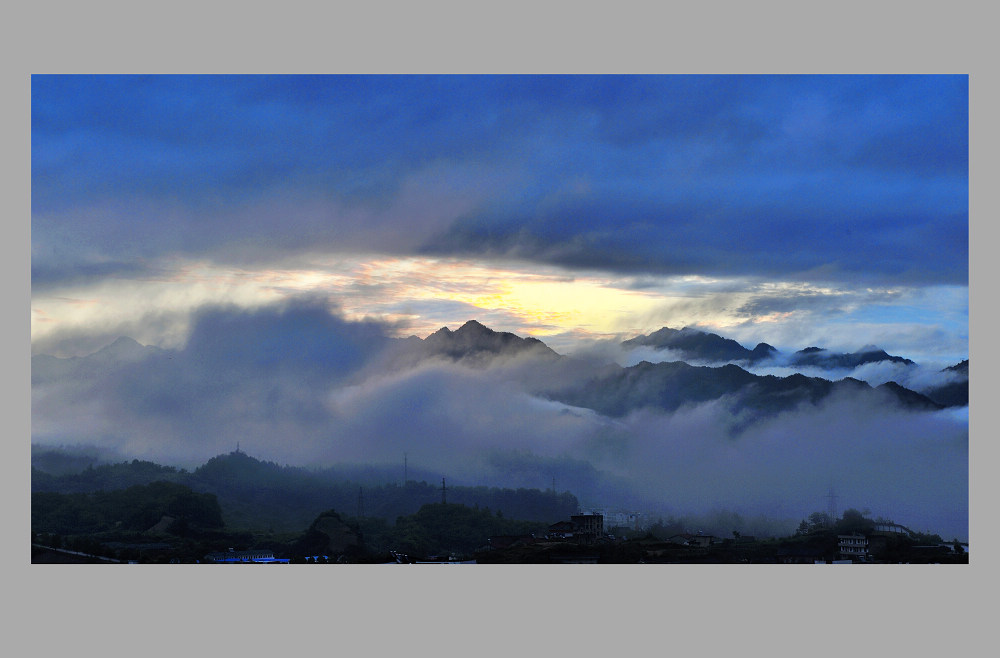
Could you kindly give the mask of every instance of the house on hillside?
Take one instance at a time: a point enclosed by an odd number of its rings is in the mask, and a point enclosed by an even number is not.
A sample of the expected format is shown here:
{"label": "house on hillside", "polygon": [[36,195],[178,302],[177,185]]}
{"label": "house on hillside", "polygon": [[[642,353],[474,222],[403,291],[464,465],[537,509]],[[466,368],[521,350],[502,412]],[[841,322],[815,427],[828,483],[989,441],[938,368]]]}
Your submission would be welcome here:
{"label": "house on hillside", "polygon": [[570,519],[574,526],[574,536],[578,541],[587,542],[593,542],[603,537],[604,533],[603,515],[599,514],[583,514],[579,515],[573,515]]}
{"label": "house on hillside", "polygon": [[547,530],[547,537],[551,539],[572,539],[575,528],[575,525],[570,521],[559,521],[549,526]]}
{"label": "house on hillside", "polygon": [[592,510],[593,513],[601,514],[603,516],[604,528],[609,529],[616,527],[625,528],[631,530],[639,530],[649,524],[647,515],[639,512],[619,511],[614,511],[606,508],[602,509]]}
{"label": "house on hillside", "polygon": [[571,540],[577,543],[593,543],[604,537],[604,531],[603,516],[599,514],[580,514],[571,516],[570,521],[561,521],[550,525],[547,530],[546,537],[550,539],[558,539]]}
{"label": "house on hillside", "polygon": [[853,562],[867,562],[871,560],[868,538],[866,536],[858,534],[852,534],[850,535],[838,535],[838,554],[842,560],[850,560]]}

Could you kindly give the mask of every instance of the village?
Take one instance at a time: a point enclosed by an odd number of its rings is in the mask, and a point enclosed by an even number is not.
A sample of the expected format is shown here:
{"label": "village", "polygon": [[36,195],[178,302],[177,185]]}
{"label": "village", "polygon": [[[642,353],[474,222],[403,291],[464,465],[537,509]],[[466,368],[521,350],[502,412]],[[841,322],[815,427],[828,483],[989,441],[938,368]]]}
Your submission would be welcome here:
{"label": "village", "polygon": [[[848,510],[843,519],[814,527],[805,524],[792,537],[760,539],[733,531],[731,538],[699,533],[684,532],[662,537],[634,530],[623,535],[606,532],[605,515],[596,513],[579,514],[550,525],[547,532],[541,535],[495,536],[488,539],[490,551],[480,556],[480,561],[507,561],[496,554],[525,561],[546,561],[566,563],[636,562],[641,563],[755,563],[811,564],[942,563],[968,563],[969,547],[968,542],[946,542],[936,535],[925,535],[890,521],[862,519],[859,525],[853,510]],[[621,517],[620,512],[612,529],[620,533],[628,527],[617,524]],[[837,531],[851,525],[860,526],[864,531]],[[628,515],[639,529],[638,514]]]}
{"label": "village", "polygon": [[[685,532],[659,538],[648,532],[643,535],[643,514],[620,512],[603,513],[587,512],[551,524],[544,532],[516,535],[495,535],[487,538],[485,547],[471,556],[450,554],[415,557],[393,550],[388,564],[474,564],[507,563],[597,564],[602,563],[765,563],[800,564],[968,563],[969,547],[967,542],[944,542],[939,537],[923,535],[891,521],[872,521],[865,532],[838,533],[835,525],[802,529],[794,537],[760,539],[734,531],[731,537]],[[242,551],[230,550],[204,556],[206,562],[221,564],[278,564],[296,562],[265,550]],[[315,555],[297,561],[317,564],[344,563],[343,556]]]}

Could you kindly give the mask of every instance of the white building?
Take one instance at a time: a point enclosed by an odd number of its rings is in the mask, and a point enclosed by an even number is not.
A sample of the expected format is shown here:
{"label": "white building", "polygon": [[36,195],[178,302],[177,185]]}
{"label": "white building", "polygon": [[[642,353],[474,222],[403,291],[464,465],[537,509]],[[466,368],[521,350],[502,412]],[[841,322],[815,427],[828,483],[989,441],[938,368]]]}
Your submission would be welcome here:
{"label": "white building", "polygon": [[869,561],[870,557],[868,540],[866,536],[857,534],[849,535],[838,535],[838,550],[841,559],[849,559],[855,562],[864,562]]}

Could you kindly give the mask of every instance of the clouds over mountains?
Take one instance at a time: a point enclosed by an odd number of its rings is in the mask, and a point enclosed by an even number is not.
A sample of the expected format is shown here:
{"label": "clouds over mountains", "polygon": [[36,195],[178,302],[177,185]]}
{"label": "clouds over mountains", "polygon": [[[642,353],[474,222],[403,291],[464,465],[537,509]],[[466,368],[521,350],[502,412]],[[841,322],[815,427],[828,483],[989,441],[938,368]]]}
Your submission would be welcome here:
{"label": "clouds over mountains", "polygon": [[[393,339],[384,324],[346,321],[311,301],[251,311],[218,308],[202,311],[184,349],[159,351],[124,340],[89,358],[57,360],[36,356],[33,365],[33,442],[105,444],[130,455],[191,464],[240,445],[246,452],[281,463],[398,462],[405,451],[414,463],[440,471],[456,482],[547,487],[553,477],[596,505],[644,501],[680,513],[744,505],[747,512],[800,515],[822,508],[822,497],[832,483],[846,502],[891,513],[901,505],[960,525],[967,516],[967,419],[948,411],[913,410],[867,393],[869,386],[837,387],[834,393],[753,417],[728,394],[692,398],[681,406],[639,404],[612,415],[566,397],[597,374],[623,367],[555,354],[544,345],[472,323],[425,338]],[[725,369],[688,367],[714,375]]]}
{"label": "clouds over mountains", "polygon": [[[36,442],[107,444],[129,454],[196,463],[235,446],[279,462],[396,461],[403,452],[454,477],[487,484],[572,482],[576,494],[702,506],[752,500],[760,506],[821,498],[833,480],[860,507],[950,489],[919,507],[951,505],[966,520],[968,422],[956,411],[914,410],[915,399],[889,382],[923,393],[949,385],[949,404],[960,404],[963,374],[943,369],[968,355],[968,76],[53,76],[32,76],[32,353],[87,354],[125,334],[167,350],[119,342],[98,357],[33,360],[32,431]],[[729,356],[685,353],[685,345],[621,345],[622,338],[685,324],[711,329],[748,344]],[[948,361],[937,365],[852,357],[866,341],[920,362],[927,353]],[[794,354],[812,345],[827,350],[806,363]],[[592,341],[591,355],[552,346]],[[470,317],[512,333],[506,336],[463,322]]]}

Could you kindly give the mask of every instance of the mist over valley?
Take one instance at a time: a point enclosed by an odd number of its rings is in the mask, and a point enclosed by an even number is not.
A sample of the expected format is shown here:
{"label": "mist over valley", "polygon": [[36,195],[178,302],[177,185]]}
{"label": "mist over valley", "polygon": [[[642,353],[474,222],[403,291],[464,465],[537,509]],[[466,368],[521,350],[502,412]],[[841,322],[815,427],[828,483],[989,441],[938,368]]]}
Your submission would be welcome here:
{"label": "mist over valley", "polygon": [[[685,336],[686,345],[652,345],[646,336],[606,345],[602,354],[617,354],[618,361],[588,353],[560,355],[540,340],[493,330],[474,320],[421,337],[395,338],[391,326],[371,321],[353,322],[308,299],[250,311],[228,307],[205,308],[198,316],[187,345],[178,350],[144,346],[124,336],[88,356],[66,358],[37,355],[32,358],[32,442],[37,448],[80,445],[107,452],[107,461],[138,458],[190,469],[237,447],[256,458],[303,468],[352,468],[386,484],[402,481],[403,460],[432,483],[446,477],[454,486],[553,489],[575,494],[582,509],[635,510],[651,516],[701,518],[727,513],[772,529],[789,527],[826,505],[826,495],[834,489],[842,504],[951,537],[968,535],[968,362],[931,372],[910,360],[873,349],[816,359],[823,350],[787,353],[776,348],[725,352],[699,351],[699,345],[718,345],[722,337],[692,329],[659,332]],[[635,350],[652,359],[629,365]]]}

